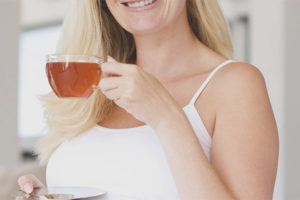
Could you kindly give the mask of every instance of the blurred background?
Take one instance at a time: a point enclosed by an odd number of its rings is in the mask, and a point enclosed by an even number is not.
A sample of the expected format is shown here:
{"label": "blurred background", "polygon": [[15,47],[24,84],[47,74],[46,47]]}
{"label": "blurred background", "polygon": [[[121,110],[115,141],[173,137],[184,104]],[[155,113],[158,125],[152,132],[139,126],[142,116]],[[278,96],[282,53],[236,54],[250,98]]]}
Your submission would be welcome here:
{"label": "blurred background", "polygon": [[[62,21],[69,4],[69,0],[0,0],[0,89],[1,93],[0,106],[0,200],[10,199],[8,195],[16,188],[16,180],[18,176],[29,172],[34,173],[43,180],[44,176],[44,169],[38,165],[32,152],[36,141],[45,134],[42,108],[37,96],[50,92],[50,88],[46,79],[44,58],[46,54],[54,53],[61,28]],[[300,151],[299,138],[300,122],[298,114],[300,113],[300,94],[299,90],[300,84],[300,66],[298,62],[300,41],[300,0],[219,0],[230,25],[234,44],[236,60],[248,62],[257,66],[264,74],[279,130],[280,136],[280,154],[279,167],[275,191],[274,199],[279,200],[289,199],[293,200],[300,199],[298,179],[300,178]]]}

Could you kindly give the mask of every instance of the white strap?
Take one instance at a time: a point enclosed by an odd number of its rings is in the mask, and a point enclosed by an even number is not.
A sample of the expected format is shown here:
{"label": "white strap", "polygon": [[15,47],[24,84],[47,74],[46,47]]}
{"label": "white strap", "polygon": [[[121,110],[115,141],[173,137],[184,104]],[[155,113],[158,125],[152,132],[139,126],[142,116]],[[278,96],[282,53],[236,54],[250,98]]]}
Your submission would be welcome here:
{"label": "white strap", "polygon": [[236,62],[233,60],[228,60],[224,62],[218,66],[211,72],[203,83],[197,91],[191,100],[189,104],[190,104],[194,105],[196,101],[209,82],[216,72],[222,68],[223,67],[229,64],[230,63]]}

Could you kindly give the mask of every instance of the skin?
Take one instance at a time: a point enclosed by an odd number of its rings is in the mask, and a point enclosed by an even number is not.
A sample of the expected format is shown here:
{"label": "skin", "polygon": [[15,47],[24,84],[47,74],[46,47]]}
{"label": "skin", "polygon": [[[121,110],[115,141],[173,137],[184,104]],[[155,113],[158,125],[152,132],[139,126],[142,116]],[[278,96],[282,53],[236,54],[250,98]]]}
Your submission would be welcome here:
{"label": "skin", "polygon": [[[104,76],[99,85],[103,93],[110,99],[114,100],[117,105],[105,121],[101,122],[101,126],[112,128],[127,128],[149,124],[157,135],[164,150],[179,193],[182,200],[207,199],[272,199],[274,184],[276,176],[278,157],[278,133],[264,78],[261,72],[254,66],[244,63],[232,63],[218,71],[194,105],[213,139],[211,151],[211,162],[207,159],[193,130],[182,109],[189,101],[211,71],[218,65],[228,59],[217,54],[198,41],[189,29],[184,0],[160,0],[158,8],[145,12],[130,12],[120,4],[120,0],[111,0],[106,2],[110,10],[121,26],[134,35],[137,48],[137,65],[120,63],[111,58],[102,67]],[[24,186],[29,183],[30,188],[43,186],[35,177],[24,176],[19,179],[20,188],[25,190]]]}

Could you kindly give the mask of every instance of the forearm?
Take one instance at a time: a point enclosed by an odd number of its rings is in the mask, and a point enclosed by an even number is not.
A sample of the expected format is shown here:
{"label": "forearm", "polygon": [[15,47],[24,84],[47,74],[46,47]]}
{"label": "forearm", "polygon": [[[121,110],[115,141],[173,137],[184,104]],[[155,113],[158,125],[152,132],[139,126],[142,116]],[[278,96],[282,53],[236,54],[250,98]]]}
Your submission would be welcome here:
{"label": "forearm", "polygon": [[183,111],[174,111],[174,113],[160,122],[158,125],[152,125],[152,127],[157,134],[164,151],[177,186],[177,188],[182,200],[209,199],[234,199],[232,195],[220,179],[212,167],[209,161],[205,155],[196,135]]}

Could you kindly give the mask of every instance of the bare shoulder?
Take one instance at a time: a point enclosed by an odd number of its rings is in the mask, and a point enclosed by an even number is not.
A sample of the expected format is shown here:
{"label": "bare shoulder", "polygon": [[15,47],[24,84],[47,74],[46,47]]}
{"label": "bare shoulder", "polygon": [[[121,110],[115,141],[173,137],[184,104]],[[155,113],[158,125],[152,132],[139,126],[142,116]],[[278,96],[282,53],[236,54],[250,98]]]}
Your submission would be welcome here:
{"label": "bare shoulder", "polygon": [[217,72],[211,85],[214,102],[216,117],[213,135],[213,141],[211,151],[211,160],[212,164],[224,182],[232,191],[238,199],[272,199],[273,190],[276,176],[278,157],[278,132],[274,116],[268,94],[264,78],[262,73],[257,67],[244,63],[233,63],[224,67]]}
{"label": "bare shoulder", "polygon": [[247,63],[237,62],[236,63],[232,63],[227,66],[223,67],[216,75],[216,80],[220,81],[224,84],[231,84],[235,85],[239,83],[239,84],[243,84],[240,86],[247,86],[251,87],[256,86],[265,87],[265,80],[263,75],[261,71],[255,66]]}
{"label": "bare shoulder", "polygon": [[213,89],[215,97],[217,97],[219,105],[225,103],[229,103],[225,100],[231,101],[236,100],[251,100],[256,99],[261,102],[262,98],[264,98],[264,102],[268,104],[268,94],[264,77],[261,71],[257,67],[250,64],[239,62],[235,62],[237,63],[232,63],[222,68],[215,76],[213,85],[214,89]]}

